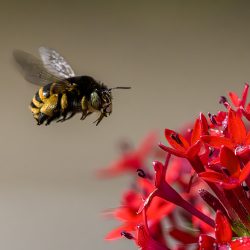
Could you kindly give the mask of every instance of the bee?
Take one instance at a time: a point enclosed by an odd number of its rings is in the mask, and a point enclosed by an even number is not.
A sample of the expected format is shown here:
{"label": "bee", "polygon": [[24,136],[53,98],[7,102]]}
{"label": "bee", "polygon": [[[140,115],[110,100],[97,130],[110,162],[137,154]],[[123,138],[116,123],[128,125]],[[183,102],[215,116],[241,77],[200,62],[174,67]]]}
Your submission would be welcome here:
{"label": "bee", "polygon": [[37,122],[38,125],[48,125],[53,121],[62,122],[71,118],[77,113],[81,113],[81,120],[84,120],[88,116],[94,112],[101,113],[95,122],[97,126],[105,116],[106,117],[112,113],[112,89],[130,89],[130,87],[119,87],[109,88],[103,83],[96,80],[92,76],[84,75],[76,76],[72,68],[62,56],[56,51],[52,49],[44,47],[40,47],[39,52],[41,59],[39,59],[29,53],[19,50],[15,50],[13,53],[14,58],[21,72],[27,81],[41,86],[34,96],[29,106],[34,118]]}

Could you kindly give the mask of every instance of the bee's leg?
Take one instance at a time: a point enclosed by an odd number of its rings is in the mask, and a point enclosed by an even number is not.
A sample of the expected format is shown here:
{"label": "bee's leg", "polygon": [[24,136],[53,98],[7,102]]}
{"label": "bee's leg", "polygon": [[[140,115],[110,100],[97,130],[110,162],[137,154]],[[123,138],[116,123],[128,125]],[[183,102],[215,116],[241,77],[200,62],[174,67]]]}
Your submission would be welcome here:
{"label": "bee's leg", "polygon": [[38,122],[39,112],[38,114],[34,114],[33,116],[36,121]]}
{"label": "bee's leg", "polygon": [[106,113],[101,113],[101,114],[97,120],[92,123],[96,123],[96,126],[100,123],[103,118],[107,116]]}
{"label": "bee's leg", "polygon": [[84,113],[86,114],[82,113],[81,121],[82,120],[83,120],[88,116],[94,112],[87,111],[89,112]]}
{"label": "bee's leg", "polygon": [[80,119],[80,120],[84,120],[87,116],[88,113],[86,109],[85,111],[82,111],[82,115]]}
{"label": "bee's leg", "polygon": [[69,112],[65,111],[61,113],[61,117],[63,118],[58,117],[61,118],[56,121],[57,122],[62,122],[68,119],[66,118],[68,113]]}
{"label": "bee's leg", "polygon": [[57,122],[61,122],[65,121],[68,113],[67,109],[68,107],[68,99],[66,93],[64,93],[61,98],[60,101],[61,110],[61,114],[62,118],[58,120],[57,121]]}
{"label": "bee's leg", "polygon": [[[67,117],[65,117],[65,119],[63,121],[69,120],[71,118],[77,113],[75,112],[71,112],[71,114]],[[67,112],[67,114],[68,114],[68,113]],[[67,116],[67,115],[66,114],[66,116]]]}
{"label": "bee's leg", "polygon": [[48,117],[46,121],[45,126],[49,125],[51,122],[57,118],[57,116],[53,117]]}
{"label": "bee's leg", "polygon": [[65,116],[64,114],[62,118],[57,120],[56,122],[61,122],[65,121],[66,114]]}
{"label": "bee's leg", "polygon": [[53,119],[47,119],[45,125],[46,126],[48,126],[52,120]]}
{"label": "bee's leg", "polygon": [[37,123],[37,125],[42,125],[44,121],[48,119],[49,117],[45,114],[40,112],[37,118],[36,117]]}
{"label": "bee's leg", "polygon": [[67,118],[67,116],[69,112],[68,112],[64,114],[63,113],[63,118],[62,118],[56,121],[59,122],[63,122],[72,118],[76,113],[77,112],[71,112],[69,116]]}
{"label": "bee's leg", "polygon": [[81,103],[82,115],[80,119],[83,120],[87,117],[88,113],[88,102],[85,96],[83,96],[82,100],[81,98]]}

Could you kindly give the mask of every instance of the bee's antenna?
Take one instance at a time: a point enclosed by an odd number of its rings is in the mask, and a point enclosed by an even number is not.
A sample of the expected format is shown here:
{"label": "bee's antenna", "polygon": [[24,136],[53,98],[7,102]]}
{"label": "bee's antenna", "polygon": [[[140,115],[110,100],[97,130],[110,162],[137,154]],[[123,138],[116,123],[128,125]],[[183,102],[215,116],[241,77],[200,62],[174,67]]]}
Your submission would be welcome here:
{"label": "bee's antenna", "polygon": [[114,89],[131,89],[131,87],[112,87],[114,88],[110,88],[109,91],[113,90]]}

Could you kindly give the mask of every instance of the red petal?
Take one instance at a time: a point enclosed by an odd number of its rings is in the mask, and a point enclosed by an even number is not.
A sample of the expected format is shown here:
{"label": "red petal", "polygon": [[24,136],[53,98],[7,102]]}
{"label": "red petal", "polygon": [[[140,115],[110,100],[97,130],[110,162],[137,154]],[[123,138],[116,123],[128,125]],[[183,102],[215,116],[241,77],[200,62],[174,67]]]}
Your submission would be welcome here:
{"label": "red petal", "polygon": [[245,83],[245,85],[242,95],[242,101],[241,105],[244,107],[246,103],[248,93],[249,85],[248,83]]}
{"label": "red petal", "polygon": [[228,169],[231,176],[237,178],[239,177],[240,173],[240,163],[238,159],[235,155],[233,151],[230,149],[224,146],[221,148],[220,155],[220,161],[222,165]]}
{"label": "red petal", "polygon": [[139,227],[138,225],[137,232],[137,242],[138,246],[142,247],[143,248],[147,246],[149,241],[149,236],[146,231],[144,226],[140,225]]}
{"label": "red petal", "polygon": [[214,171],[209,171],[205,172],[202,172],[198,174],[198,176],[207,181],[212,182],[222,182],[227,180],[227,179],[224,174],[219,173]]}
{"label": "red petal", "polygon": [[191,145],[195,143],[200,139],[201,133],[201,127],[200,120],[198,119],[196,119],[193,129],[192,134],[191,141]]}
{"label": "red petal", "polygon": [[232,250],[249,250],[250,248],[250,237],[242,237],[238,238],[232,241],[230,245]]}
{"label": "red petal", "polygon": [[250,143],[250,130],[247,134],[245,142],[245,144],[249,145]]}
{"label": "red petal", "polygon": [[224,243],[231,242],[232,237],[232,233],[231,226],[229,222],[226,217],[227,216],[224,216],[222,212],[218,210],[216,213],[215,223],[215,231],[216,241],[219,243]]}
{"label": "red petal", "polygon": [[[189,147],[190,146],[186,139],[181,135],[172,130],[166,129],[165,130],[165,136],[170,145],[175,149],[183,153],[185,153],[185,152]],[[177,138],[181,141],[179,142],[177,142],[174,138],[173,140],[173,135],[179,137]]]}
{"label": "red petal", "polygon": [[155,187],[151,181],[151,180],[144,178],[138,178],[138,183],[140,187],[146,194],[147,195],[154,190]]}
{"label": "red petal", "polygon": [[157,190],[156,188],[153,192],[152,191],[143,203],[142,203],[137,212],[137,214],[139,214],[146,208],[150,206],[151,202],[153,199],[154,198],[156,197]]}
{"label": "red petal", "polygon": [[213,237],[203,234],[201,236],[200,234],[199,241],[200,250],[205,250],[214,249],[215,247],[215,239]]}
{"label": "red petal", "polygon": [[202,135],[208,134],[208,123],[206,118],[203,113],[200,113],[200,119],[202,131]]}
{"label": "red petal", "polygon": [[246,135],[246,129],[244,124],[238,113],[237,113],[231,109],[229,110],[228,119],[228,131],[233,142],[234,142],[238,144],[243,144],[245,143]]}
{"label": "red petal", "polygon": [[157,223],[160,219],[165,218],[175,209],[176,205],[172,203],[166,201],[159,197],[155,196],[153,200],[151,201],[150,206],[149,206],[147,211],[148,215],[148,220],[150,220],[150,223]]}
{"label": "red petal", "polygon": [[240,109],[247,120],[250,121],[250,103],[249,103],[246,108],[245,110],[242,106]]}
{"label": "red petal", "polygon": [[128,207],[122,207],[115,209],[113,212],[113,216],[118,219],[121,220],[125,221],[132,220],[133,220],[136,215],[136,213],[133,215],[130,208]]}
{"label": "red petal", "polygon": [[216,157],[208,163],[208,166],[213,168],[213,169],[217,168],[215,169],[221,170],[220,161],[219,157]]}
{"label": "red petal", "polygon": [[139,225],[137,231],[137,243],[141,250],[169,250],[169,249],[159,243],[152,238],[148,233],[144,225]]}
{"label": "red petal", "polygon": [[219,148],[224,145],[224,146],[228,146],[226,147],[233,149],[234,145],[229,138],[217,136],[203,136],[201,137],[202,141],[203,141],[207,143],[211,146],[218,148]]}
{"label": "red petal", "polygon": [[97,173],[98,177],[104,178],[105,177],[115,177],[115,176],[123,174],[130,171],[134,171],[142,166],[142,162],[137,153],[135,152],[131,152],[123,155],[117,160],[111,163],[107,168],[99,170]]}
{"label": "red petal", "polygon": [[239,158],[240,159],[242,160],[240,161],[247,162],[250,160],[250,145],[246,145],[248,146],[239,146],[235,149],[235,153]]}
{"label": "red petal", "polygon": [[105,240],[115,240],[121,238],[122,238],[121,232],[124,231],[130,232],[131,231],[136,229],[134,228],[129,225],[123,225],[115,229],[110,232],[105,236]]}
{"label": "red petal", "polygon": [[221,111],[219,111],[215,117],[215,119],[218,125],[219,124],[224,126],[223,124],[227,119],[227,112]]}
{"label": "red petal", "polygon": [[146,137],[141,143],[139,146],[137,152],[139,157],[140,156],[143,160],[150,152],[151,154],[152,149],[157,145],[157,142],[158,136],[156,132],[150,132]]}
{"label": "red petal", "polygon": [[241,172],[239,179],[241,183],[242,182],[249,176],[250,172],[250,162],[248,162],[245,166]]}
{"label": "red petal", "polygon": [[240,105],[240,101],[241,101],[238,96],[235,92],[229,92],[229,95],[231,100],[234,105],[234,106],[239,107]]}
{"label": "red petal", "polygon": [[97,172],[97,176],[101,178],[113,177],[118,175],[126,171],[124,166],[124,159],[120,159],[112,163],[107,167],[103,169],[98,170]]}
{"label": "red petal", "polygon": [[248,114],[250,111],[250,103],[248,103],[245,109]]}
{"label": "red petal", "polygon": [[197,156],[200,151],[203,144],[203,143],[200,142],[202,141],[197,141],[196,143],[191,146],[187,152],[188,159],[189,158],[193,158],[193,157]]}
{"label": "red petal", "polygon": [[178,157],[186,158],[186,152],[179,151],[166,146],[161,143],[160,142],[159,147],[165,151]]}
{"label": "red petal", "polygon": [[239,180],[235,178],[230,178],[226,176],[223,174],[213,171],[209,171],[207,172],[203,172],[198,174],[198,176],[202,178],[204,180],[210,182],[217,183],[223,187],[223,188],[228,189],[232,189],[236,187],[241,184],[240,183]]}
{"label": "red petal", "polygon": [[163,175],[163,165],[162,163],[158,161],[154,161],[153,164],[155,172],[155,186],[158,187],[159,187],[164,180],[166,178]]}

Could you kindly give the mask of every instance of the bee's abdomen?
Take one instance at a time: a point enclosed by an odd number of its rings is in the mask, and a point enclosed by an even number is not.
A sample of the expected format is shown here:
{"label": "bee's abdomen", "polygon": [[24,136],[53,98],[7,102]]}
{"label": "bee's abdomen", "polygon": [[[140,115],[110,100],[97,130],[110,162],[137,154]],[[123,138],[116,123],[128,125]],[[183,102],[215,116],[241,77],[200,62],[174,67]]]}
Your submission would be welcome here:
{"label": "bee's abdomen", "polygon": [[67,90],[63,92],[59,93],[55,93],[53,90],[53,83],[40,88],[36,93],[32,99],[30,105],[30,109],[33,113],[33,117],[37,120],[38,125],[42,125],[45,120],[47,126],[51,121],[61,117],[66,118],[67,114],[71,112],[74,114],[81,111],[80,97],[76,95],[75,91],[69,91]]}
{"label": "bee's abdomen", "polygon": [[50,92],[51,84],[47,84],[46,86],[42,87],[37,91],[32,100],[32,103],[38,108],[40,108],[43,104],[46,99],[50,97]]}
{"label": "bee's abdomen", "polygon": [[35,107],[40,108],[42,107],[43,103],[43,102],[39,95],[39,92],[37,92],[32,99],[32,103],[33,103]]}
{"label": "bee's abdomen", "polygon": [[50,96],[50,94],[51,84],[47,84],[46,86],[40,88],[36,93],[32,99],[32,100],[29,107],[32,112],[35,119],[37,119],[40,113],[40,112],[46,101]]}
{"label": "bee's abdomen", "polygon": [[38,115],[36,114],[39,114],[40,110],[40,108],[36,106],[33,102],[33,100],[32,100],[29,107],[32,112],[34,116],[34,117]]}

